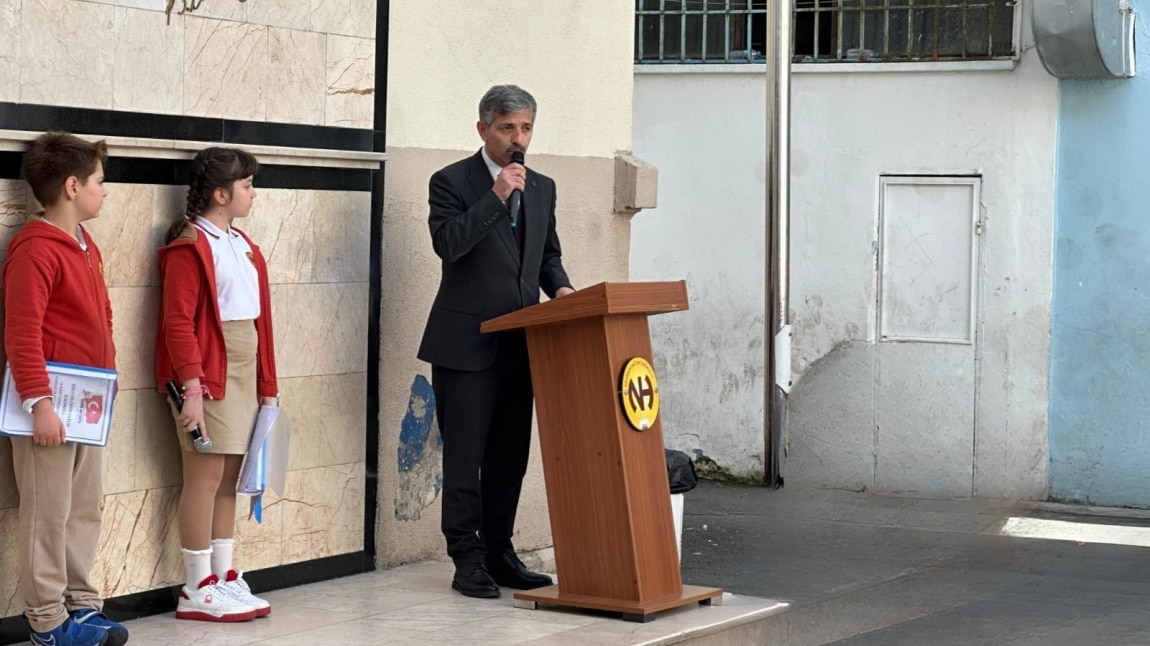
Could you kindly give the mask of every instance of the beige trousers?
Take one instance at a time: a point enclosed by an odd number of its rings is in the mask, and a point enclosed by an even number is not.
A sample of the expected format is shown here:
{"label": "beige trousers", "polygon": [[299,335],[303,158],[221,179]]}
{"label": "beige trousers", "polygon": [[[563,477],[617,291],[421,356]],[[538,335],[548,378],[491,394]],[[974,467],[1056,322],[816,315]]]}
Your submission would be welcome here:
{"label": "beige trousers", "polygon": [[69,442],[57,447],[36,446],[30,437],[12,438],[13,465],[20,498],[18,526],[20,550],[20,588],[24,597],[27,618],[33,630],[39,632],[50,631],[65,621],[69,612],[84,608],[102,610],[103,602],[91,579],[101,528],[103,486],[102,448]]}

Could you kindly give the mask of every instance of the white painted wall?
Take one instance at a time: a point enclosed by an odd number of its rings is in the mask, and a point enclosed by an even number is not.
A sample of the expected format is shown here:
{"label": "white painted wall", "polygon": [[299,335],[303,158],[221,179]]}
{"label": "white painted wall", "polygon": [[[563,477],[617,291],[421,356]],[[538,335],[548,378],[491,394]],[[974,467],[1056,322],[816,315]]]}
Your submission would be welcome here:
{"label": "white painted wall", "polygon": [[[1046,490],[1048,374],[1053,190],[1057,86],[1030,49],[1015,70],[914,66],[893,73],[882,67],[797,68],[793,78],[791,283],[795,384],[790,403],[784,470],[788,484],[875,490],[879,450],[897,451],[905,476],[899,490],[930,491],[934,474],[916,464],[965,459],[974,471],[970,494],[1035,499]],[[660,167],[659,207],[636,216],[632,233],[631,279],[688,279],[693,310],[652,321],[653,340],[660,365],[669,446],[705,454],[738,473],[763,469],[763,331],[765,280],[764,77],[758,74],[681,67],[636,71],[634,128],[635,152]],[[884,174],[982,174],[984,227],[978,289],[977,387],[973,455],[943,455],[942,427],[923,428],[917,441],[880,449],[876,427],[876,224],[878,177]],[[923,358],[897,353],[906,362]]]}
{"label": "white painted wall", "polygon": [[[380,565],[444,557],[440,528],[438,431],[426,414],[431,367],[415,356],[440,276],[440,261],[433,253],[428,234],[428,178],[440,168],[474,153],[482,143],[475,129],[479,98],[494,83],[515,83],[532,92],[540,107],[527,163],[554,179],[558,187],[556,218],[568,273],[576,287],[626,279],[630,216],[615,213],[615,153],[631,148],[633,5],[606,0],[565,3],[511,0],[460,3],[443,0],[391,3],[389,23],[387,153],[383,234],[381,323],[379,525],[376,536]],[[514,541],[517,549],[530,550],[552,545],[542,464],[536,439],[518,511]],[[427,434],[410,433],[403,453],[418,455],[415,467],[397,463],[403,429],[432,425]]]}
{"label": "white painted wall", "polygon": [[[747,66],[734,73],[660,73],[639,67],[635,77],[634,132],[635,154],[659,168],[658,208],[639,212],[632,221],[631,281],[687,279],[691,310],[651,318],[651,330],[662,399],[662,417],[667,446],[706,456],[739,474],[761,473],[763,468],[765,264],[765,171],[764,68]],[[684,69],[663,67],[662,72]]]}
{"label": "white painted wall", "polygon": [[577,4],[520,0],[462,5],[452,0],[391,3],[389,54],[387,139],[389,147],[464,150],[478,149],[475,127],[477,101],[492,84],[516,83],[533,94],[541,111],[530,153],[585,157],[608,157],[631,148],[631,65],[633,55],[634,5],[612,0],[581,0]]}

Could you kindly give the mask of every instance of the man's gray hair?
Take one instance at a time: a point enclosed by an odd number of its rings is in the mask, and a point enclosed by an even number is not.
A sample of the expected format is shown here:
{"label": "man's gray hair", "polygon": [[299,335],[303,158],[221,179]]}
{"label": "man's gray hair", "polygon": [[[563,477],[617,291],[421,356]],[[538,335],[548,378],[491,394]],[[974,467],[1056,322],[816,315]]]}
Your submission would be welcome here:
{"label": "man's gray hair", "polygon": [[479,117],[482,122],[490,126],[497,116],[509,114],[530,109],[533,119],[537,113],[537,104],[532,95],[516,85],[497,85],[490,88],[481,99],[479,105]]}

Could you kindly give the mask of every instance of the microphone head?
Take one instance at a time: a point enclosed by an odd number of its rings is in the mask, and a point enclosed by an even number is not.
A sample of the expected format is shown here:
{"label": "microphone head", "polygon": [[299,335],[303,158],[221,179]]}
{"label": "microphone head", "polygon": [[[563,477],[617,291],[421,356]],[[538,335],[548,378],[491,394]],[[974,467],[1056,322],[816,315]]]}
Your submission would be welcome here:
{"label": "microphone head", "polygon": [[525,157],[523,152],[517,150],[512,153],[511,158],[511,163],[523,165]]}

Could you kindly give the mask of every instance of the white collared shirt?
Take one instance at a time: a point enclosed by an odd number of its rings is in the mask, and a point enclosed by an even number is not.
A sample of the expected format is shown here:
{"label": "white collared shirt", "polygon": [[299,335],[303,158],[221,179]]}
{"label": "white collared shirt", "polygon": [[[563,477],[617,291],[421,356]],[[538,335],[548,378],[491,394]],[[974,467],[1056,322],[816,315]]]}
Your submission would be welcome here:
{"label": "white collared shirt", "polygon": [[496,162],[489,157],[484,146],[481,150],[481,155],[490,173],[493,180],[496,180],[499,174],[503,169],[503,167],[499,166]]}
{"label": "white collared shirt", "polygon": [[243,236],[230,227],[224,232],[205,218],[197,217],[192,222],[207,238],[211,247],[221,321],[255,320],[261,313],[258,276],[251,247]]}

